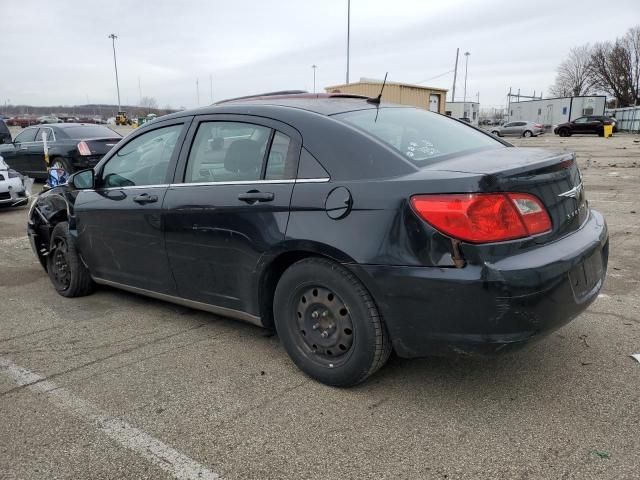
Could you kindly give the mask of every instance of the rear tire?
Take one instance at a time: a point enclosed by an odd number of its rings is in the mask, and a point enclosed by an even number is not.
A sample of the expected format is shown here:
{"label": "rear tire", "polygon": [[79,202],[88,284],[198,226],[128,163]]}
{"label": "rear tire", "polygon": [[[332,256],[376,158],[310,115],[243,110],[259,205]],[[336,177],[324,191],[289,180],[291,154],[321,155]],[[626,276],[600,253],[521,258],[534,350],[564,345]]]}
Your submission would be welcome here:
{"label": "rear tire", "polygon": [[95,285],[91,278],[89,271],[84,265],[77,252],[74,238],[69,233],[69,229],[68,222],[60,222],[54,228],[51,234],[50,252],[47,258],[47,272],[54,287],[59,294],[65,297],[78,297],[85,296],[93,292]]}
{"label": "rear tire", "polygon": [[307,258],[294,264],[284,272],[276,287],[274,302],[275,326],[282,343],[295,364],[307,375],[327,385],[342,387],[349,387],[362,382],[385,364],[391,352],[391,343],[382,318],[371,296],[364,286],[353,274],[337,263],[322,258]]}
{"label": "rear tire", "polygon": [[533,133],[531,131],[527,130],[523,132],[523,137],[528,138],[532,137],[533,135]]}
{"label": "rear tire", "polygon": [[558,131],[560,137],[568,137],[572,134],[571,133],[568,129],[564,128],[563,128]]}

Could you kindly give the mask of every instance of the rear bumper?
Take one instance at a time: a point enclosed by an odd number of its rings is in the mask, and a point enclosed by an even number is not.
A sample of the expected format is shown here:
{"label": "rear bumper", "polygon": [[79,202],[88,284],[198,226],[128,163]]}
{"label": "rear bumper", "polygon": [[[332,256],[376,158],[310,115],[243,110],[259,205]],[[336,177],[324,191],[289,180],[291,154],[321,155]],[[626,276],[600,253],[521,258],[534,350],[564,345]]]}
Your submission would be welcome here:
{"label": "rear bumper", "polygon": [[449,268],[359,265],[347,265],[366,283],[384,316],[396,353],[403,357],[416,357],[451,353],[488,354],[519,347],[531,339],[538,338],[566,324],[585,310],[596,297],[604,282],[608,258],[608,233],[605,220],[599,212],[591,211],[590,216],[581,229],[562,239],[534,250],[505,258],[493,264],[469,265],[459,269]]}

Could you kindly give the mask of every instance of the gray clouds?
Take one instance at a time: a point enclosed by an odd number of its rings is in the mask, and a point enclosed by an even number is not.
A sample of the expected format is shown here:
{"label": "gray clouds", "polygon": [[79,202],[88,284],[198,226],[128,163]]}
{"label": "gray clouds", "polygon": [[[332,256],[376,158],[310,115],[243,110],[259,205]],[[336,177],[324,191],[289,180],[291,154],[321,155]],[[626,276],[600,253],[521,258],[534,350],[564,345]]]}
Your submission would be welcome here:
{"label": "gray clouds", "polygon": [[[140,77],[143,95],[155,97],[161,105],[196,106],[195,80],[199,77],[201,105],[209,102],[209,74],[213,75],[215,99],[289,88],[312,89],[312,64],[318,64],[317,78],[319,87],[345,82],[346,0],[199,1],[191,0],[88,1],[70,0],[42,1],[27,0],[19,2],[3,0],[0,39],[0,102],[52,105],[61,104],[106,103],[116,102],[111,46],[107,34],[116,32],[122,103],[138,103],[138,81]],[[556,67],[573,45],[613,39],[640,20],[640,1],[622,0],[615,2],[615,13],[602,20],[603,5],[600,1],[558,2],[544,0],[519,6],[521,2],[493,0],[487,1],[352,0],[351,80],[388,75],[393,81],[416,82],[452,70],[456,47],[470,51],[468,97],[479,91],[483,105],[502,104],[509,85],[527,92],[547,90],[554,78]],[[425,83],[451,89],[452,73]],[[459,70],[458,95],[462,96],[463,68]]]}

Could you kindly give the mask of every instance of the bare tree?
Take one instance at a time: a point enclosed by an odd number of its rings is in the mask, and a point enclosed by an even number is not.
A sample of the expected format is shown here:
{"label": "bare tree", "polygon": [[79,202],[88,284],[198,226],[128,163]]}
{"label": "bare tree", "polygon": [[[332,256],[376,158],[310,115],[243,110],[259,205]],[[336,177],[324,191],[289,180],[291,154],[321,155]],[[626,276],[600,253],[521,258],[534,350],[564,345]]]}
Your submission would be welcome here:
{"label": "bare tree", "polygon": [[150,110],[155,110],[158,108],[158,104],[155,98],[145,96],[141,98],[140,102],[140,106],[147,110],[148,114]]}
{"label": "bare tree", "polygon": [[594,46],[592,53],[590,68],[592,75],[597,87],[615,97],[618,105],[623,106],[637,105],[640,101],[640,25],[628,30],[624,37],[616,39],[614,43],[609,42],[599,43]]}
{"label": "bare tree", "polygon": [[559,67],[554,85],[550,89],[551,95],[562,97],[571,96],[587,95],[594,92],[594,80],[590,70],[591,56],[591,49],[588,43],[581,46],[572,48],[567,59],[562,62]]}

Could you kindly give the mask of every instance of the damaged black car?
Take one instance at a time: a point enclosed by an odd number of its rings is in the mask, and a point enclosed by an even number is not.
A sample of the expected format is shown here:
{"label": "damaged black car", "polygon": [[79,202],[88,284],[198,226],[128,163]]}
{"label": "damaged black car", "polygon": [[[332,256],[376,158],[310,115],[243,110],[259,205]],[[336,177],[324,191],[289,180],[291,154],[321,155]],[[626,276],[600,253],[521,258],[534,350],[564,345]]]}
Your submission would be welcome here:
{"label": "damaged black car", "polygon": [[329,385],[350,386],[363,381],[384,365],[392,351],[404,358],[448,353],[487,354],[514,349],[561,327],[586,309],[602,288],[608,260],[608,233],[604,216],[590,208],[574,154],[516,147],[462,122],[425,110],[336,94],[289,94],[248,98],[170,115],[143,126],[118,143],[94,168],[73,174],[68,183],[41,194],[30,208],[28,232],[34,250],[59,294],[70,298],[90,294],[97,285],[107,285],[275,329],[292,360],[308,375]]}

